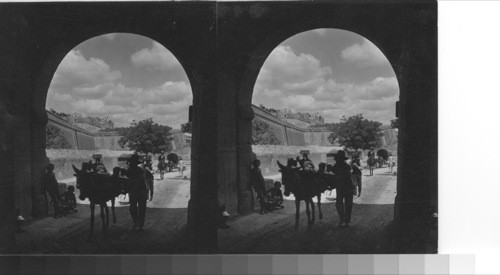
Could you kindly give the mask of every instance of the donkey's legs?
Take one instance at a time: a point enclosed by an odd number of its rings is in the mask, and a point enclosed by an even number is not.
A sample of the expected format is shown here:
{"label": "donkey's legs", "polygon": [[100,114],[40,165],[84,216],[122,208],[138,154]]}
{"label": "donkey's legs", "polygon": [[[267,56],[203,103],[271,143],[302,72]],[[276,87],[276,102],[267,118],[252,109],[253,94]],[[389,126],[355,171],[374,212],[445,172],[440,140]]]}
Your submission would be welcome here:
{"label": "donkey's legs", "polygon": [[309,199],[305,199],[306,209],[306,211],[308,223],[309,226],[312,225],[311,216],[310,205],[310,201]]}
{"label": "donkey's legs", "polygon": [[295,218],[296,218],[295,225],[295,230],[298,231],[299,225],[300,209],[300,200],[296,198],[295,203],[296,207],[296,211]]}
{"label": "donkey's legs", "polygon": [[318,201],[317,203],[318,207],[319,219],[322,220],[323,216],[322,217],[321,204],[321,194],[320,192],[317,196],[317,201]]}
{"label": "donkey's legs", "polygon": [[102,231],[104,235],[106,228],[105,216],[104,211],[104,205],[101,203],[99,204],[100,208],[100,216],[102,224]]}
{"label": "donkey's legs", "polygon": [[112,198],[111,201],[111,209],[113,217],[113,223],[116,223],[115,207],[115,198]]}
{"label": "donkey's legs", "polygon": [[95,207],[95,203],[91,202],[90,203],[91,219],[90,228],[90,232],[89,236],[92,237],[93,233],[94,225],[94,217]]}
{"label": "donkey's legs", "polygon": [[109,226],[109,209],[106,202],[104,203],[105,209],[104,207],[105,211],[106,224],[106,228],[110,227]]}
{"label": "donkey's legs", "polygon": [[315,206],[313,201],[311,197],[310,200],[309,198],[312,212],[312,219],[311,224],[312,226],[315,222]]}

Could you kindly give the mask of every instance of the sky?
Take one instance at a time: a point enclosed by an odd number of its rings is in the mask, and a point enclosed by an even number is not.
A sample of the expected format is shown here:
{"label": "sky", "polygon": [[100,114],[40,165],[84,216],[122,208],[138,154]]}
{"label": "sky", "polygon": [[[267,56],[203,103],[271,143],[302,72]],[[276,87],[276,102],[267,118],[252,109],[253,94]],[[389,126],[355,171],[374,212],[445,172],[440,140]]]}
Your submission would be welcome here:
{"label": "sky", "polygon": [[139,121],[151,117],[155,122],[179,129],[180,125],[188,121],[188,108],[192,103],[192,92],[187,76],[181,65],[171,52],[160,44],[146,37],[132,34],[114,33],[92,38],[80,44],[67,54],[56,71],[49,88],[46,106],[47,110],[52,108],[59,112],[72,113],[80,113],[92,116],[107,116],[114,122],[116,127],[129,126],[133,120]]}
{"label": "sky", "polygon": [[[349,116],[362,113],[365,118],[389,124],[390,120],[395,118],[395,103],[399,97],[399,87],[393,70],[387,59],[375,45],[358,34],[336,29],[318,29],[298,34],[284,41],[269,56],[261,69],[254,88],[253,103],[278,109],[289,108],[295,111],[314,113],[318,112],[325,118],[325,122],[338,122],[342,116]],[[82,43],[69,52],[58,67],[49,88],[46,106],[60,112],[71,113],[80,113],[92,116],[108,116],[118,127],[129,126],[132,121],[152,118],[155,122],[177,128],[188,120],[188,106],[192,105],[192,93],[188,79],[181,65],[169,50],[158,43],[146,37],[132,34],[114,33],[92,38]]]}
{"label": "sky", "polygon": [[341,117],[362,114],[367,119],[389,124],[391,119],[395,119],[395,103],[399,98],[399,86],[394,72],[389,62],[382,52],[370,41],[355,33],[336,29],[317,29],[295,35],[281,43],[269,56],[262,67],[254,87],[253,103],[257,105],[263,105],[277,109],[289,108],[295,111],[312,113],[317,112],[325,118],[325,122],[339,122]]}

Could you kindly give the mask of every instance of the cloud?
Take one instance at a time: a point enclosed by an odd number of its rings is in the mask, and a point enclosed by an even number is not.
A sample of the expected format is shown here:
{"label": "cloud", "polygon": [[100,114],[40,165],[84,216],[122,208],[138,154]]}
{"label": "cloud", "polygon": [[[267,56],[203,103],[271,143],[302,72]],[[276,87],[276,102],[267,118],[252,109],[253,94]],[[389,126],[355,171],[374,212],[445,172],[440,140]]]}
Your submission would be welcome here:
{"label": "cloud", "polygon": [[88,98],[101,98],[107,95],[112,88],[114,87],[114,83],[104,83],[102,84],[98,84],[92,87],[74,87],[72,91],[73,94],[81,97]]}
{"label": "cloud", "polygon": [[355,64],[360,67],[364,67],[384,65],[388,62],[386,58],[379,48],[367,39],[363,38],[362,44],[355,44],[348,47],[341,52],[341,56],[346,62]]}
{"label": "cloud", "polygon": [[312,32],[318,34],[319,36],[324,37],[329,29],[315,29],[310,32]]}
{"label": "cloud", "polygon": [[[135,87],[128,87],[122,83],[116,84],[105,84],[89,88],[88,90],[97,91],[107,90],[107,93],[93,93],[84,88],[78,87],[74,89],[76,92],[66,94],[54,93],[52,94],[48,103],[48,108],[53,108],[58,111],[69,113],[75,112],[98,116],[108,116],[114,121],[116,126],[128,126],[133,120],[137,121],[148,118],[153,118],[155,122],[177,128],[182,124],[187,122],[188,114],[188,108],[192,103],[192,94],[190,85],[184,82],[174,82],[168,81],[159,86],[146,89]],[[95,98],[89,98],[91,94]]]}
{"label": "cloud", "polygon": [[270,55],[266,61],[258,77],[257,81],[260,81],[267,85],[271,85],[274,88],[284,82],[292,83],[293,82],[302,82],[318,78],[322,78],[332,73],[331,68],[322,66],[321,65],[320,61],[311,55],[302,53],[298,55],[294,53],[294,52],[290,46],[278,46]]}
{"label": "cloud", "polygon": [[86,59],[79,50],[71,50],[65,57],[59,66],[55,74],[51,84],[51,88],[56,91],[63,92],[67,92],[73,89],[73,87],[93,87],[99,84],[113,82],[121,78],[121,73],[118,71],[111,70],[110,66],[101,59],[95,58]]}
{"label": "cloud", "polygon": [[80,112],[88,114],[89,113],[101,113],[101,110],[104,106],[105,105],[103,101],[95,99],[82,99],[70,103],[71,107],[77,112]]}
{"label": "cloud", "polygon": [[[71,50],[61,63],[49,88],[47,100],[47,108],[52,108],[58,111],[68,113],[81,113],[92,116],[108,116],[114,121],[116,126],[129,126],[131,121],[149,118],[153,118],[155,122],[177,128],[188,120],[188,108],[192,103],[192,91],[187,79],[183,78],[177,81],[171,81],[177,78],[172,75],[179,71],[183,71],[181,66],[171,53],[158,43],[154,43],[150,49],[142,49],[131,56],[132,62],[142,70],[158,70],[173,69],[168,76],[168,80],[159,85],[146,88],[133,86],[121,80],[122,76],[121,71],[113,70],[104,60],[97,58],[85,58],[81,51]],[[114,39],[114,35],[107,38]]]}
{"label": "cloud", "polygon": [[178,68],[179,63],[175,56],[162,45],[157,42],[153,42],[152,48],[146,48],[142,49],[135,53],[131,57],[131,61],[134,66],[147,69],[153,71],[167,71],[173,69]]}
{"label": "cloud", "polygon": [[115,38],[117,34],[118,33],[108,33],[110,34],[106,34],[102,36],[104,37],[110,41],[113,41]]}

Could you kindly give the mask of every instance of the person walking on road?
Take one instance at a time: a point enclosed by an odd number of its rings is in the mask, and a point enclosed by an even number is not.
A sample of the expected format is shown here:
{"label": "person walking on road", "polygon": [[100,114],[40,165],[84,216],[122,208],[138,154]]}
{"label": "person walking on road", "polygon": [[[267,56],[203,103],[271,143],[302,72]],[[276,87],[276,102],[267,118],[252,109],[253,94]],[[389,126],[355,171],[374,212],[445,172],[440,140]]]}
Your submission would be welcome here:
{"label": "person walking on road", "polygon": [[165,151],[161,151],[160,155],[158,157],[158,168],[160,172],[160,180],[163,180],[164,178],[165,171],[167,166],[165,157],[164,152]]}
{"label": "person walking on road", "polygon": [[351,177],[351,167],[345,162],[347,158],[343,150],[339,150],[334,156],[335,163],[332,168],[332,172],[336,175],[341,175],[345,176],[345,180],[344,180],[337,185],[336,192],[337,192],[336,199],[336,207],[338,214],[340,218],[339,222],[339,226],[350,226],[351,215],[352,211],[353,201],[353,187]]}
{"label": "person walking on road", "polygon": [[351,160],[350,164],[352,171],[352,177],[354,188],[354,195],[358,194],[357,195],[357,197],[360,197],[362,188],[362,166],[359,157],[359,155],[354,155]]}
{"label": "person walking on road", "polygon": [[128,169],[124,172],[125,176],[131,180],[131,184],[129,192],[129,200],[130,206],[129,210],[133,220],[133,225],[132,230],[143,230],[144,225],[145,221],[146,205],[148,194],[148,190],[145,181],[145,177],[144,172],[142,168],[138,166],[140,163],[139,157],[137,154],[133,154],[129,161],[129,165]]}
{"label": "person walking on road", "polygon": [[153,197],[154,189],[154,176],[153,167],[151,162],[151,158],[147,157],[143,165],[145,176],[145,181],[146,185],[149,190],[149,201],[152,201]]}

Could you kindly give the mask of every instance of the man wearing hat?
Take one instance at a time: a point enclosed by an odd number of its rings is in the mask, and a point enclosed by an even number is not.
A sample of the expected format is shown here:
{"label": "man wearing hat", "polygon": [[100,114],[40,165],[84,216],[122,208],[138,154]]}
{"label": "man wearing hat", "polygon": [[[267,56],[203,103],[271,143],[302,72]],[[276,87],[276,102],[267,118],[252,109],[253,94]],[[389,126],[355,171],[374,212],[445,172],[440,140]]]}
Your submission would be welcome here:
{"label": "man wearing hat", "polygon": [[131,214],[133,221],[133,226],[132,230],[143,230],[145,219],[147,196],[148,198],[148,190],[145,181],[145,177],[144,172],[142,168],[138,166],[141,162],[138,154],[133,154],[129,161],[129,165],[128,169],[124,172],[125,176],[131,180],[131,183],[129,191],[129,200],[130,206],[129,210]]}
{"label": "man wearing hat", "polygon": [[334,156],[335,163],[332,168],[332,172],[336,175],[342,175],[343,180],[338,183],[336,190],[337,194],[336,199],[336,208],[340,218],[339,226],[350,226],[350,222],[353,203],[353,187],[351,179],[351,167],[345,162],[347,158],[343,150],[339,150]]}

